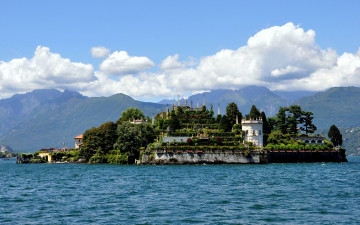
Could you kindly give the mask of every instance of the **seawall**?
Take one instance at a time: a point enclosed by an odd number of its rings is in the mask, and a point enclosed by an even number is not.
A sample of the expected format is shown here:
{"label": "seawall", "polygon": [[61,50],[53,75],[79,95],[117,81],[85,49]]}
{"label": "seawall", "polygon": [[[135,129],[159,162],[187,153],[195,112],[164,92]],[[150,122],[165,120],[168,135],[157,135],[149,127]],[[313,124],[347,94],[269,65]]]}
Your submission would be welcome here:
{"label": "seawall", "polygon": [[240,152],[227,152],[221,153],[207,152],[191,153],[193,152],[177,153],[171,153],[162,151],[156,152],[158,151],[149,152],[142,154],[141,164],[176,164],[180,165],[185,164],[253,164],[282,163],[294,163],[317,162],[347,162],[345,154],[345,150],[322,152],[299,152],[301,151],[293,152],[269,151],[263,150],[265,151],[258,151],[247,154]]}

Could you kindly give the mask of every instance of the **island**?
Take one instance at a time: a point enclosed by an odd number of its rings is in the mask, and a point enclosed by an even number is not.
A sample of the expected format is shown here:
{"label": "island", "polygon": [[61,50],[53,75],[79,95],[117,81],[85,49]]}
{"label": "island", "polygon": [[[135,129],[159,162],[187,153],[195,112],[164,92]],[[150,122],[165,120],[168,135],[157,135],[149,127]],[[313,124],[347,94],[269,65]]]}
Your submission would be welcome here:
{"label": "island", "polygon": [[43,149],[33,154],[23,154],[16,160],[20,163],[92,163],[157,165],[162,164],[250,164],[314,162],[347,162],[345,151],[342,147],[342,136],[339,130],[335,125],[331,126],[327,135],[330,140],[326,138],[324,134],[315,134],[317,128],[313,123],[313,113],[302,110],[300,106],[294,105],[287,107],[280,107],[278,113],[273,117],[268,117],[253,105],[248,114],[243,115],[238,109],[237,105],[232,102],[227,105],[225,114],[221,114],[219,105],[216,117],[212,105],[207,109],[204,98],[202,107],[197,100],[195,107],[192,101],[189,105],[185,100],[184,105],[180,105],[180,101],[176,104],[166,106],[166,110],[151,118],[144,115],[142,111],[136,108],[129,108],[122,112],[121,117],[115,122],[110,121],[87,130],[82,134],[75,137],[75,146],[71,149]]}

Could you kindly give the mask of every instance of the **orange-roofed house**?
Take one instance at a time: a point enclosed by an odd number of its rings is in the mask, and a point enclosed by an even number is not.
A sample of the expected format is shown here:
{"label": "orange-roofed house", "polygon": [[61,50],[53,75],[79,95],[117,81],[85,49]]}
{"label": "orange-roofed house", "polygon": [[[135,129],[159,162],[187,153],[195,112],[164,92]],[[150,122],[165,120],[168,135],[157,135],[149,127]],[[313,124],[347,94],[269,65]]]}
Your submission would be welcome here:
{"label": "orange-roofed house", "polygon": [[77,149],[81,150],[81,148],[83,144],[83,135],[81,134],[79,135],[74,138],[75,140],[75,149]]}

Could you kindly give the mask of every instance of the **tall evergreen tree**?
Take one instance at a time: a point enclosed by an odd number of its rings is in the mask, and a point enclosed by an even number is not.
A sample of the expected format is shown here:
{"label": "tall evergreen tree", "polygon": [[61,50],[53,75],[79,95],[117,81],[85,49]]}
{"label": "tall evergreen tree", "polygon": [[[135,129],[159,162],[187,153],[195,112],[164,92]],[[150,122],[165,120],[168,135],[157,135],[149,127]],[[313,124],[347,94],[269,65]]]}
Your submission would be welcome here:
{"label": "tall evergreen tree", "polygon": [[260,112],[256,107],[255,105],[252,105],[252,107],[250,111],[249,118],[250,119],[256,119],[260,118]]}
{"label": "tall evergreen tree", "polygon": [[286,114],[287,108],[285,107],[280,107],[278,113],[276,115],[276,119],[275,124],[276,130],[278,130],[282,132],[284,134],[288,133],[287,128]]}
{"label": "tall evergreen tree", "polygon": [[336,146],[341,146],[342,144],[342,135],[339,130],[335,125],[332,125],[329,130],[328,135],[328,136],[331,140],[335,147]]}
{"label": "tall evergreen tree", "polygon": [[287,109],[288,113],[286,120],[287,125],[287,129],[289,133],[294,134],[298,133],[298,124],[300,124],[303,113],[303,112],[300,106],[296,105],[292,105]]}
{"label": "tall evergreen tree", "polygon": [[303,112],[303,116],[301,118],[301,123],[304,125],[301,128],[301,130],[306,132],[306,134],[310,133],[314,133],[317,129],[315,125],[314,125],[312,121],[313,119],[313,113],[311,112]]}
{"label": "tall evergreen tree", "polygon": [[226,115],[232,127],[236,122],[236,116],[238,116],[239,123],[241,122],[242,116],[241,112],[239,111],[236,103],[232,102],[230,102],[226,108]]}
{"label": "tall evergreen tree", "polygon": [[219,128],[225,131],[223,132],[230,132],[232,128],[231,122],[230,122],[229,118],[225,115],[221,117],[220,124]]}
{"label": "tall evergreen tree", "polygon": [[266,117],[265,112],[261,112],[260,116],[261,116],[263,124],[263,143],[265,147],[267,145],[267,141],[268,137],[271,132],[271,128],[268,122]]}

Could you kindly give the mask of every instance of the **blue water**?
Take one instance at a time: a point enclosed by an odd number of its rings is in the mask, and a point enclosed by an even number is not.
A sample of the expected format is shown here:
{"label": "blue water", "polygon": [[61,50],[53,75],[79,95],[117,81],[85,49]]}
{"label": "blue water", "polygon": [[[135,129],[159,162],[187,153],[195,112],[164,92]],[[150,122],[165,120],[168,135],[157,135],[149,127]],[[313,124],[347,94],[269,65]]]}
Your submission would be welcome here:
{"label": "blue water", "polygon": [[312,224],[360,224],[360,157],[348,157],[349,163],[276,164],[260,165],[206,165],[172,166],[129,166],[107,165],[49,164],[15,164],[15,161],[0,161],[0,224],[167,224]]}

